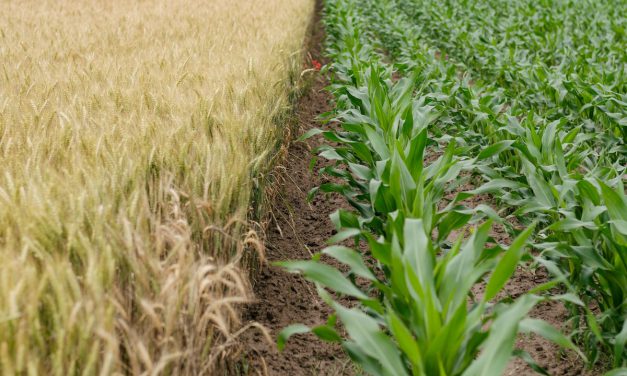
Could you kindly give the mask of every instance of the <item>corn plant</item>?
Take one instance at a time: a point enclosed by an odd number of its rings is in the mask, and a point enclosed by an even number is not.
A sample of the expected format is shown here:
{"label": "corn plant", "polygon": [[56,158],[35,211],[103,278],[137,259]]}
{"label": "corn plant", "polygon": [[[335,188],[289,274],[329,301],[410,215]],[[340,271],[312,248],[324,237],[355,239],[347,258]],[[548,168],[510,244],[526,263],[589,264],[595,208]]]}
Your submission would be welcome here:
{"label": "corn plant", "polygon": [[[290,271],[299,271],[317,284],[319,293],[335,311],[349,338],[342,340],[335,324],[336,316],[332,316],[327,324],[312,329],[299,325],[288,327],[283,333],[279,343],[281,348],[289,335],[310,330],[324,340],[340,342],[349,355],[368,373],[378,375],[500,375],[512,354],[517,332],[531,331],[541,334],[565,346],[576,350],[573,344],[557,330],[542,321],[526,318],[527,313],[542,298],[532,295],[525,295],[511,304],[490,304],[511,276],[524,252],[524,247],[533,227],[528,228],[503,252],[498,248],[485,247],[491,222],[483,223],[465,243],[460,236],[451,249],[443,249],[436,247],[425,230],[425,223],[420,219],[398,217],[389,221],[391,240],[376,239],[368,232],[362,233],[368,240],[371,252],[379,267],[385,270],[385,279],[379,279],[357,251],[343,246],[332,246],[322,252],[348,266],[348,277],[331,267],[314,260],[281,263]],[[348,308],[332,298],[325,288],[336,293],[343,294],[359,300],[359,308]],[[473,286],[491,270],[484,295],[469,300]]]}

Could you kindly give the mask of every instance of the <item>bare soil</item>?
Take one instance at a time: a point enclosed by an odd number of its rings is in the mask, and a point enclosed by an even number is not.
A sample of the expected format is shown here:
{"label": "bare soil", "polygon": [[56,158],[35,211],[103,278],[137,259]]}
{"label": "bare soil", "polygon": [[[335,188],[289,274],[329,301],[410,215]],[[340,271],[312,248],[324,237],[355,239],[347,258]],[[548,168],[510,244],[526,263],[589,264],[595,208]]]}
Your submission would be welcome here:
{"label": "bare soil", "polygon": [[[312,202],[307,202],[307,192],[325,181],[315,172],[319,166],[312,172],[309,167],[313,149],[321,144],[321,140],[311,139],[305,142],[294,142],[289,146],[288,154],[278,181],[279,187],[273,207],[272,221],[266,233],[266,253],[267,263],[254,282],[256,301],[248,307],[245,319],[263,324],[274,339],[283,328],[291,324],[300,323],[311,326],[323,324],[331,311],[319,298],[312,283],[307,282],[302,276],[288,273],[271,264],[276,261],[310,259],[313,253],[320,251],[325,247],[327,239],[333,235],[335,229],[329,218],[330,214],[340,207],[348,207],[339,197],[318,195]],[[246,349],[245,362],[248,366],[248,374],[289,375],[337,375],[352,374],[350,363],[340,346],[322,342],[312,335],[301,335],[293,336],[282,353],[277,352],[275,344],[268,343],[260,331],[251,331],[243,335]],[[332,109],[331,95],[324,89],[329,82],[321,74],[315,73],[309,91],[301,98],[297,107],[298,133],[303,133],[312,128],[319,126],[317,119],[319,115]],[[320,18],[321,5],[319,1],[308,42],[308,58],[325,63],[321,51],[324,33]]]}
{"label": "bare soil", "polygon": [[[318,296],[313,285],[299,275],[289,273],[271,264],[276,261],[300,259],[309,259],[312,254],[324,249],[326,240],[336,232],[328,216],[339,208],[349,208],[340,197],[318,195],[310,204],[306,199],[308,191],[324,182],[326,178],[318,176],[316,172],[321,162],[311,173],[310,164],[313,149],[321,144],[320,138],[313,138],[303,142],[294,142],[289,145],[288,154],[277,183],[276,198],[272,209],[272,220],[266,232],[266,263],[254,281],[255,301],[248,306],[244,319],[249,322],[258,322],[267,328],[273,340],[283,328],[291,324],[300,323],[311,326],[322,324],[331,312]],[[351,375],[356,373],[350,362],[339,346],[322,342],[312,335],[298,335],[291,338],[283,352],[279,354],[274,343],[269,343],[260,331],[251,330],[242,335],[244,353],[242,359],[243,367],[237,372],[249,375]],[[552,375],[570,376],[599,374],[585,370],[583,364],[574,354],[561,352],[556,346],[541,338],[534,336],[521,336],[516,345],[526,351]],[[300,100],[296,109],[299,135],[320,125],[317,120],[318,116],[332,109],[332,96],[323,89],[329,84],[323,75],[315,73],[310,90]],[[515,297],[546,281],[547,275],[542,271],[533,271],[526,268],[519,268],[507,287],[506,294]],[[320,21],[321,1],[317,1],[317,8],[312,24],[312,30],[307,45],[309,58],[325,63],[322,53],[324,30]],[[543,303],[534,309],[532,317],[544,319],[559,328],[567,317],[565,308],[557,302]],[[537,375],[522,361],[517,358],[508,365],[504,375]],[[493,239],[508,245],[511,241],[503,229],[495,228],[492,233]],[[490,198],[483,197],[468,205],[473,207],[480,203],[493,204]],[[485,286],[478,285],[475,292],[479,294]]]}

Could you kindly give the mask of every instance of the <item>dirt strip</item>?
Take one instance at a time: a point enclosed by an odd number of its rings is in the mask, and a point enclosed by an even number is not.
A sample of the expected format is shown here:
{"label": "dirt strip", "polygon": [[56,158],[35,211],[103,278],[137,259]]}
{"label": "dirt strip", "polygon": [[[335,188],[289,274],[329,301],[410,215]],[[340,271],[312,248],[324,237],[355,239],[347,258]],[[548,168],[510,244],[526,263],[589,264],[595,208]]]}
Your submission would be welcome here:
{"label": "dirt strip", "polygon": [[[331,312],[319,298],[313,285],[299,275],[291,274],[271,265],[272,262],[294,259],[310,259],[312,254],[325,248],[325,241],[334,234],[334,227],[329,218],[330,214],[338,208],[347,206],[339,197],[318,196],[309,204],[306,199],[308,191],[323,182],[316,172],[310,172],[309,166],[312,155],[311,150],[320,145],[321,139],[304,142],[294,142],[290,145],[273,211],[273,218],[266,235],[266,254],[268,265],[264,266],[255,283],[256,302],[248,307],[245,319],[258,322],[268,328],[273,338],[286,326],[297,323],[313,326],[324,323]],[[260,332],[251,331],[244,335],[245,361],[250,375],[339,375],[352,374],[350,363],[339,346],[322,342],[311,335],[300,335],[292,337],[283,353],[278,353],[275,345],[267,343]],[[320,125],[316,119],[319,115],[332,109],[331,96],[324,89],[328,83],[322,75],[316,73],[310,90],[301,99],[297,108],[298,135]],[[308,52],[312,59],[324,62],[321,52],[324,32],[320,19],[321,4],[318,0],[311,36],[307,44]]]}

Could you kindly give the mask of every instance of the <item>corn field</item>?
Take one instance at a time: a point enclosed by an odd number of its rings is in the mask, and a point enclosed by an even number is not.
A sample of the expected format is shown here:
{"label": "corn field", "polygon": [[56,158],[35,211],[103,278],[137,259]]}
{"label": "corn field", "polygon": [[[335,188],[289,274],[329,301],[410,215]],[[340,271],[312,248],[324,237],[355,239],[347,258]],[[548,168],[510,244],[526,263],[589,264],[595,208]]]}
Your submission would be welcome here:
{"label": "corn field", "polygon": [[[339,343],[358,368],[371,375],[501,375],[513,357],[524,359],[536,373],[548,374],[533,358],[515,346],[517,337],[528,332],[548,339],[608,375],[627,375],[627,201],[625,190],[627,159],[627,46],[625,38],[627,5],[624,1],[524,1],[485,0],[451,1],[393,0],[371,1],[337,0],[325,2],[326,53],[331,62],[326,66],[336,109],[323,117],[323,127],[309,131],[303,138],[322,136],[326,141],[315,153],[332,163],[318,171],[331,178],[309,194],[340,194],[354,210],[339,210],[331,216],[337,230],[328,247],[310,260],[285,261],[280,265],[315,282],[319,296],[334,310],[326,323],[312,328],[297,323],[284,329],[277,342],[281,349],[292,334],[311,332],[322,340]],[[518,268],[547,271],[549,279],[514,298],[503,290]],[[568,308],[568,319],[561,328],[529,315],[534,306],[554,300]],[[497,226],[509,233],[509,241],[501,241],[493,235]],[[322,260],[333,258],[343,267],[335,267]]]}

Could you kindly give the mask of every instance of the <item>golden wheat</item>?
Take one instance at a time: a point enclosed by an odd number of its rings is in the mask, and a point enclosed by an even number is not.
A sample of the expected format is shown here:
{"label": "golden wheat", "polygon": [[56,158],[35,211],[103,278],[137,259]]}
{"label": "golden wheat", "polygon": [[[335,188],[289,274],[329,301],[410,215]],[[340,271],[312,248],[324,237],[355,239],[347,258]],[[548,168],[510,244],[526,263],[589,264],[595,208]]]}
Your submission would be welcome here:
{"label": "golden wheat", "polygon": [[252,191],[258,187],[258,175],[266,169],[281,134],[279,118],[289,104],[288,91],[300,58],[299,53],[313,8],[312,0],[154,0],[146,1],[51,0],[3,1],[0,7],[0,374],[204,374],[217,370],[238,326],[237,307],[249,297],[249,284],[240,262],[246,243],[257,243],[245,233]]}

